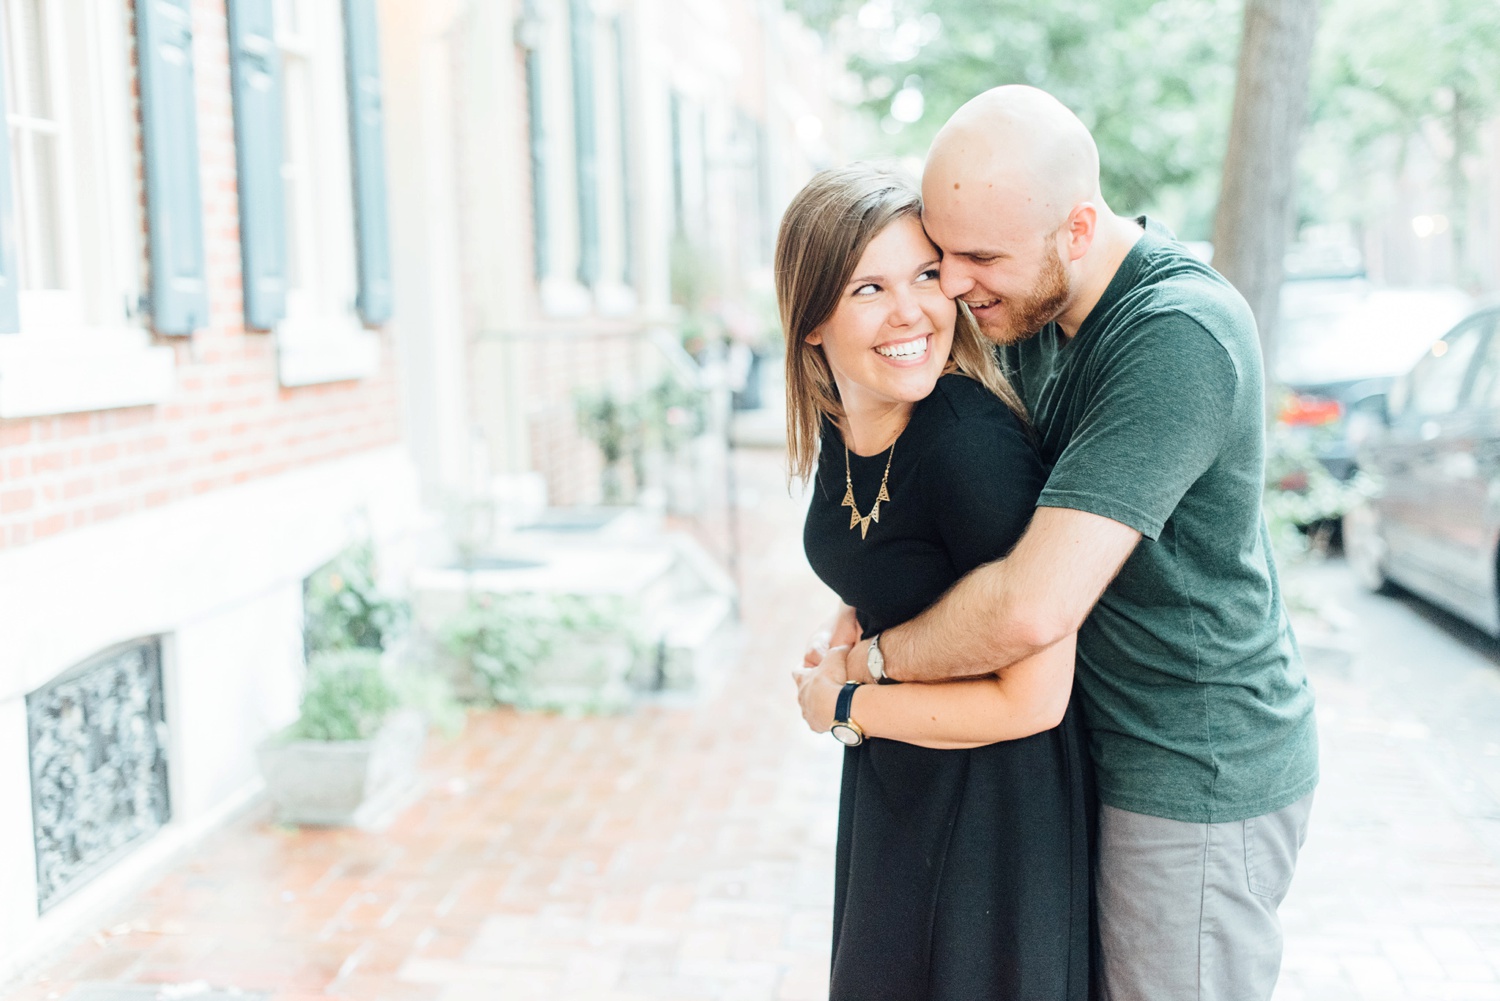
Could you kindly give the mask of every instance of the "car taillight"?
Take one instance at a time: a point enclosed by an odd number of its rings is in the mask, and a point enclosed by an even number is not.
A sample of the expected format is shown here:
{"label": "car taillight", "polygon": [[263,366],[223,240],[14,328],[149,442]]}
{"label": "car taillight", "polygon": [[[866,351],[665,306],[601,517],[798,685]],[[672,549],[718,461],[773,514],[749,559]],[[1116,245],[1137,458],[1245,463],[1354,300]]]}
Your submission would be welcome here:
{"label": "car taillight", "polygon": [[1343,417],[1343,407],[1338,401],[1296,394],[1292,394],[1287,398],[1278,416],[1279,422],[1291,426],[1320,426],[1335,423]]}

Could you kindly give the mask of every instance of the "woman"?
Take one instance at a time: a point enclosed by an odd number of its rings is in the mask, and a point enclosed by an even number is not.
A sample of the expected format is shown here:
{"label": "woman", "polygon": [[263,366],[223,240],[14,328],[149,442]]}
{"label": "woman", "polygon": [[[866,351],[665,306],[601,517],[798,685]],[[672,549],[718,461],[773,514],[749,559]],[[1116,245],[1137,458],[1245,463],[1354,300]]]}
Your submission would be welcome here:
{"label": "woman", "polygon": [[[848,686],[835,663],[796,672],[804,715],[815,730],[831,730],[847,743],[838,833],[831,1001],[1083,1001],[1088,995],[1090,893],[1085,760],[1078,724],[1069,708],[1074,647],[1070,639],[1003,674],[942,684]],[[805,526],[805,549],[812,568],[854,611],[867,638],[918,614],[970,569],[1006,554],[1031,516],[1045,476],[1017,401],[974,323],[938,286],[939,253],[921,229],[919,194],[907,179],[880,168],[857,165],[821,173],[793,200],[782,222],[776,254],[777,292],[787,343],[789,443],[793,474],[816,482]]]}

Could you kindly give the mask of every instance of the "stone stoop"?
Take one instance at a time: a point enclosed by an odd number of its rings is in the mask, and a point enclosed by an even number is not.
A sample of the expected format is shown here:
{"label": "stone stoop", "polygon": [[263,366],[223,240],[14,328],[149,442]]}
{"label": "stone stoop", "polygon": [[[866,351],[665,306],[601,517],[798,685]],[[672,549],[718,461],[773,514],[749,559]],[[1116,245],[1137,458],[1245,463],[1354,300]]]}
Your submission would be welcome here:
{"label": "stone stoop", "polygon": [[622,682],[638,697],[662,692],[693,700],[716,689],[740,648],[734,583],[699,543],[685,534],[663,530],[658,521],[631,509],[586,511],[554,510],[537,523],[500,537],[466,568],[455,565],[423,568],[412,575],[412,590],[418,628],[435,643],[445,620],[463,610],[470,595],[543,595],[617,599],[625,603],[629,620],[639,626],[638,640],[649,652],[624,675],[601,681],[609,690],[608,706],[619,709]]}

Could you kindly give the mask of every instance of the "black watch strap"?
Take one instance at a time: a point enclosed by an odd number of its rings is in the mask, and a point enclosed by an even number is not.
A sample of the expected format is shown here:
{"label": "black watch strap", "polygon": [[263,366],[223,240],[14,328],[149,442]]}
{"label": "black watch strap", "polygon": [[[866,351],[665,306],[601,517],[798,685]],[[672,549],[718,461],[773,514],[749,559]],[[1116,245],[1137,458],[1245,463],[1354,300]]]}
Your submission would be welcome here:
{"label": "black watch strap", "polygon": [[850,681],[845,684],[840,691],[836,703],[834,715],[834,723],[849,723],[850,715],[852,708],[852,698],[855,690],[861,686],[859,682]]}

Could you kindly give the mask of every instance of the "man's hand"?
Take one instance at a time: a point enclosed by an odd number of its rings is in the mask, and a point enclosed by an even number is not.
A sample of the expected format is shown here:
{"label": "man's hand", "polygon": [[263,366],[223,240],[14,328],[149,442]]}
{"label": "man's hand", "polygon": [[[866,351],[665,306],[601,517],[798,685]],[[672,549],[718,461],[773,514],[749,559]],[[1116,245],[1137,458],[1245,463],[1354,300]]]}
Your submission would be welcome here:
{"label": "man's hand", "polygon": [[850,646],[859,640],[861,631],[853,607],[841,603],[838,610],[814,632],[809,639],[803,662],[804,667],[815,668],[819,665],[830,648],[837,646]]}
{"label": "man's hand", "polygon": [[823,733],[831,729],[839,691],[848,680],[845,675],[844,664],[847,647],[840,646],[829,649],[816,668],[802,667],[793,669],[792,676],[798,688],[798,700],[804,720],[815,733]]}

